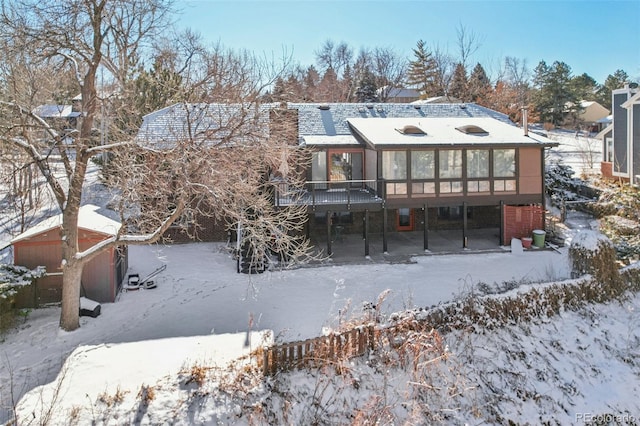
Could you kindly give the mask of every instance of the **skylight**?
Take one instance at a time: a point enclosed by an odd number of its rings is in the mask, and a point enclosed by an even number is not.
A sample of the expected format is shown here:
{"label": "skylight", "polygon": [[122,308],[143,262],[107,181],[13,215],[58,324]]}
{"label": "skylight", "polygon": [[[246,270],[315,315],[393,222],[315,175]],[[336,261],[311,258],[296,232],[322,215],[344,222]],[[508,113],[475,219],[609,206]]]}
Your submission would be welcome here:
{"label": "skylight", "polygon": [[456,127],[456,130],[466,134],[477,135],[487,135],[488,133],[487,131],[478,126],[474,125],[464,125],[466,126]]}
{"label": "skylight", "polygon": [[413,125],[406,125],[400,129],[396,128],[396,132],[397,131],[405,135],[426,135],[426,131],[425,133],[420,127]]}

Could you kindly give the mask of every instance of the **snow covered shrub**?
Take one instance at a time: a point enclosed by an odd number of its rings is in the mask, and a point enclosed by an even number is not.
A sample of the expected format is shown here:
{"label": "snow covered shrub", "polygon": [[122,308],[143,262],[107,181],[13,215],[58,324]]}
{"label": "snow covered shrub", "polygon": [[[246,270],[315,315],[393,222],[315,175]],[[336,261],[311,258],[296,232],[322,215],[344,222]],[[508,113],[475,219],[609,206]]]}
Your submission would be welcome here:
{"label": "snow covered shrub", "polygon": [[545,176],[545,188],[547,193],[551,199],[552,205],[561,206],[563,201],[570,201],[579,199],[578,189],[581,184],[581,180],[573,177],[574,173],[575,173],[570,166],[558,163],[553,163],[546,167]]}
{"label": "snow covered shrub", "polygon": [[0,334],[15,324],[16,317],[24,316],[24,310],[16,309],[15,303],[18,295],[22,292],[29,290],[36,279],[45,275],[45,271],[44,267],[39,267],[33,270],[20,266],[4,264],[0,264]]}
{"label": "snow covered shrub", "polygon": [[619,285],[620,278],[615,249],[610,239],[599,232],[593,231],[585,230],[578,233],[573,239],[569,249],[569,256],[572,263],[572,275],[579,276],[590,274],[599,282],[606,285]]}

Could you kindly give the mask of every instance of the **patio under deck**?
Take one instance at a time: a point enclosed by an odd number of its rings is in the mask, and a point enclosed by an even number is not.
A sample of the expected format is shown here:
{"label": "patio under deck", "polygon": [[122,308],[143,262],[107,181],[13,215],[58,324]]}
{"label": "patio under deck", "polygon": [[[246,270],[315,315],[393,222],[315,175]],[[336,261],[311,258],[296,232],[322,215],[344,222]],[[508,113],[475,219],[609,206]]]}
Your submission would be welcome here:
{"label": "patio under deck", "polygon": [[[463,254],[510,251],[510,247],[502,247],[499,240],[500,228],[470,229],[464,236],[462,229],[452,230],[428,230],[429,248],[424,250],[424,231],[398,232],[388,232],[386,237],[388,248],[385,252],[382,233],[371,233],[369,240],[371,250],[369,255],[362,255],[366,244],[362,234],[345,234],[333,240],[331,246],[332,252],[329,256],[326,251],[327,241],[322,235],[313,239],[312,242],[316,248],[319,255],[321,253],[328,257],[320,263],[329,262],[333,264],[354,263],[410,263],[412,258],[418,256],[453,254]],[[463,246],[467,237],[467,247]]]}

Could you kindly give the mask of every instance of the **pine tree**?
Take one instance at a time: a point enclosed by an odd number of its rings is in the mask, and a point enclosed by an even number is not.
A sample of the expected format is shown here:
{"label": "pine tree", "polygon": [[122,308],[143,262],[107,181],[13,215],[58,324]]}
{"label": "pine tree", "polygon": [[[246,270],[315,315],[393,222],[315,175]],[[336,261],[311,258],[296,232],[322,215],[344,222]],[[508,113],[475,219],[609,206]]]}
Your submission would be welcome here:
{"label": "pine tree", "polygon": [[621,88],[623,88],[625,84],[629,83],[629,76],[624,70],[618,69],[612,74],[608,75],[603,85],[600,89],[597,94],[597,98],[598,102],[606,108],[611,110],[611,101],[612,91]]}
{"label": "pine tree", "polygon": [[375,77],[371,71],[366,67],[361,74],[356,92],[357,102],[363,103],[368,102],[378,102],[377,87],[375,81]]}
{"label": "pine tree", "polygon": [[437,65],[433,57],[432,53],[428,51],[423,40],[418,40],[416,48],[413,49],[415,59],[409,63],[409,68],[407,76],[407,85],[415,87],[419,91],[422,96],[427,97],[434,95],[437,75]]}
{"label": "pine tree", "polygon": [[552,123],[557,126],[563,123],[567,110],[568,106],[575,106],[579,105],[579,100],[570,83],[572,78],[571,73],[571,69],[566,63],[555,61],[552,66],[549,66],[542,60],[534,70],[534,86],[536,90],[534,94],[533,103],[536,111],[540,116],[543,121]]}
{"label": "pine tree", "polygon": [[458,63],[455,67],[452,80],[449,89],[449,95],[462,101],[463,102],[467,102],[470,100],[466,70],[462,63]]}
{"label": "pine tree", "polygon": [[480,102],[484,99],[486,99],[488,95],[492,90],[491,83],[484,69],[480,63],[477,63],[472,72],[469,78],[469,94],[471,102]]}
{"label": "pine tree", "polygon": [[319,74],[313,65],[307,68],[303,81],[303,87],[304,93],[303,100],[306,102],[314,102],[316,94],[317,88],[318,83],[319,85],[320,78]]}
{"label": "pine tree", "polygon": [[581,74],[583,75],[576,76],[571,79],[570,84],[572,89],[576,95],[580,100],[586,100],[591,101],[596,100],[596,93],[599,88],[599,86],[596,81],[592,77],[585,73]]}
{"label": "pine tree", "polygon": [[339,102],[341,97],[339,81],[334,69],[330,67],[326,71],[317,87],[317,102]]}

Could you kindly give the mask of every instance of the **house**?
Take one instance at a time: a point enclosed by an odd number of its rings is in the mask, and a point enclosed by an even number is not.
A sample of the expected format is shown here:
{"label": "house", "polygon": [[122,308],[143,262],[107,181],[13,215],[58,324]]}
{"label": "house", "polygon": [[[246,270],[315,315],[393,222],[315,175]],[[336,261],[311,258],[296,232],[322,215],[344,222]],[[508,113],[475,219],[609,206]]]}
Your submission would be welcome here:
{"label": "house", "polygon": [[576,116],[577,121],[582,127],[584,129],[591,133],[596,133],[602,130],[602,129],[599,123],[609,115],[611,112],[597,102],[593,101],[586,101],[584,100],[580,102],[580,107]]}
{"label": "house", "polygon": [[640,184],[640,91],[636,88],[632,88],[627,85],[623,88],[612,91],[612,123],[596,136],[603,141],[603,161],[600,166],[603,177],[617,178],[638,185]]}
{"label": "house", "polygon": [[386,235],[390,232],[420,231],[424,233],[424,249],[428,249],[428,230],[449,228],[461,230],[461,244],[467,246],[466,231],[472,227],[494,227],[502,229],[496,246],[515,237],[528,236],[533,229],[544,228],[544,150],[558,144],[512,124],[507,115],[473,104],[291,104],[286,108],[296,112],[300,145],[313,149],[311,166],[307,174],[306,192],[288,200],[285,196],[276,197],[276,202],[283,206],[292,203],[303,203],[309,207],[309,236],[326,234],[327,252],[331,254],[331,228],[337,224],[342,227],[341,231],[362,234],[365,240],[365,255],[368,255],[367,235],[372,232],[383,235],[383,252],[388,250]]}
{"label": "house", "polygon": [[47,104],[36,107],[33,111],[33,113],[46,121],[55,128],[61,131],[67,129],[76,129],[78,125],[78,120],[81,115],[73,106],[69,105]]}
{"label": "house", "polygon": [[[46,276],[37,280],[37,293],[32,295],[36,305],[60,302],[62,291],[62,273],[60,268],[62,257],[62,243],[61,236],[62,214],[44,220],[11,240],[14,256],[14,264],[24,266],[32,269],[38,266],[46,266]],[[82,276],[82,295],[97,302],[105,303],[114,301],[128,267],[128,257],[126,247],[107,249],[93,259],[85,266]],[[99,242],[116,234],[120,228],[120,223],[99,213],[99,207],[92,205],[84,205],[79,210],[79,244],[81,250],[86,250]]]}
{"label": "house", "polygon": [[[135,138],[136,144],[149,148],[150,152],[168,150],[174,147],[181,141],[189,140],[198,145],[204,150],[216,146],[232,147],[234,144],[243,142],[248,144],[267,137],[270,124],[277,122],[271,113],[277,104],[247,105],[232,104],[178,103],[145,115],[141,126]],[[230,236],[230,229],[225,221],[198,214],[197,216],[184,215],[174,222],[163,237],[169,240],[178,243],[196,240],[203,241],[227,241]],[[239,140],[235,134],[240,134],[244,140]],[[227,141],[227,138],[231,134],[235,135]]]}
{"label": "house", "polygon": [[[305,233],[314,241],[326,241],[328,254],[332,254],[332,242],[337,232],[363,235],[365,242],[365,256],[369,254],[368,238],[373,233],[382,235],[384,252],[388,251],[388,235],[392,232],[422,232],[423,248],[428,249],[428,232],[441,229],[455,229],[460,231],[461,246],[467,247],[468,230],[474,228],[499,228],[500,239],[496,238],[496,247],[515,237],[529,236],[534,229],[545,228],[544,172],[545,149],[558,144],[542,136],[528,132],[528,125],[515,126],[506,115],[472,103],[286,103],[263,105],[258,108],[260,117],[269,117],[263,128],[273,137],[277,127],[273,117],[287,120],[297,128],[297,145],[311,150],[311,165],[306,170],[305,189],[292,194],[282,177],[274,181],[276,206],[283,208],[296,204],[306,206],[308,217]],[[183,105],[171,107],[146,118],[138,138],[159,147],[174,136],[179,136],[189,119],[182,111],[200,110],[205,106]],[[202,120],[195,120],[195,129],[207,129]],[[207,106],[217,112],[226,106]]]}
{"label": "house", "polygon": [[377,90],[378,98],[385,102],[392,103],[406,103],[411,102],[417,100],[420,96],[418,91],[414,89],[401,88],[397,88],[388,86],[385,86]]}

